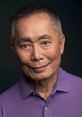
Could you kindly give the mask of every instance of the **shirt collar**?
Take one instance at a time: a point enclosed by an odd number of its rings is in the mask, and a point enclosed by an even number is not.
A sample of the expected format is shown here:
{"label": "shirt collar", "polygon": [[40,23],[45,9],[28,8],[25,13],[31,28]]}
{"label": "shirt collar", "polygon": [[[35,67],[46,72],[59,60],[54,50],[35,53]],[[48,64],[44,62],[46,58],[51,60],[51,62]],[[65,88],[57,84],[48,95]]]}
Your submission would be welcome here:
{"label": "shirt collar", "polygon": [[35,92],[33,90],[27,81],[26,80],[25,76],[23,74],[20,80],[20,83],[19,83],[21,95],[23,98],[24,99],[25,99],[29,96]]}
{"label": "shirt collar", "polygon": [[58,71],[58,77],[55,89],[55,91],[68,92],[70,91],[70,87],[69,84],[70,86],[69,82],[68,73],[66,72],[61,68],[59,68]]}
{"label": "shirt collar", "polygon": [[[58,71],[58,77],[56,85],[54,88],[54,89],[51,95],[52,95],[56,92],[58,91],[63,92],[69,92],[70,91],[69,82],[69,78],[67,77],[67,73],[61,68],[59,68]],[[20,81],[20,89],[21,95],[23,98],[24,99],[25,99],[32,94],[35,93],[34,91],[26,80],[25,76],[23,74]]]}

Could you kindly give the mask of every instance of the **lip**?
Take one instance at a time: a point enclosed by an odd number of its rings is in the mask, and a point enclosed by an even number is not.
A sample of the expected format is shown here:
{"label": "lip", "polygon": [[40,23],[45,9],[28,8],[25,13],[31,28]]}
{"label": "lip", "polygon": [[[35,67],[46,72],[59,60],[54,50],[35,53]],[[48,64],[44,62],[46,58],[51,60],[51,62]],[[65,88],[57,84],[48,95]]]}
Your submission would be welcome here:
{"label": "lip", "polygon": [[38,67],[32,67],[32,68],[35,72],[40,73],[44,71],[47,66],[48,68],[49,62],[48,64]]}

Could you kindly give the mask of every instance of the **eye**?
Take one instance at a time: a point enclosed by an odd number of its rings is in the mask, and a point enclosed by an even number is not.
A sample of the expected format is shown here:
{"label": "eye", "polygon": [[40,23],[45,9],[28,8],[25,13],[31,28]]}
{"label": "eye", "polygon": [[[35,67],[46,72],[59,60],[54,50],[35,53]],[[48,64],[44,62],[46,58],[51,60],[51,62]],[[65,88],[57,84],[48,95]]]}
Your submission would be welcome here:
{"label": "eye", "polygon": [[31,44],[19,44],[19,48],[24,49],[29,49],[31,46]]}
{"label": "eye", "polygon": [[42,41],[41,44],[45,46],[47,46],[52,42],[48,41]]}
{"label": "eye", "polygon": [[50,43],[48,41],[44,41],[44,42],[41,43],[45,45],[46,45]]}

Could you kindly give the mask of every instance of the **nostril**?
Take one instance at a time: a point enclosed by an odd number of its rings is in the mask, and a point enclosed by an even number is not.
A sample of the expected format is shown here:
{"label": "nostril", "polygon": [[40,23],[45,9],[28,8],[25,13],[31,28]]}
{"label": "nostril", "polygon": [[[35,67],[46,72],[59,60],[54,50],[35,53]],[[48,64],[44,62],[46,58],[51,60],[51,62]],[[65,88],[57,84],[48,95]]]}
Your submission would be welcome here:
{"label": "nostril", "polygon": [[31,56],[31,60],[34,61],[36,61],[43,60],[43,59],[40,54],[38,56],[34,55]]}
{"label": "nostril", "polygon": [[40,60],[40,56],[38,57],[37,57],[33,55],[32,54],[31,59],[32,61],[36,61]]}

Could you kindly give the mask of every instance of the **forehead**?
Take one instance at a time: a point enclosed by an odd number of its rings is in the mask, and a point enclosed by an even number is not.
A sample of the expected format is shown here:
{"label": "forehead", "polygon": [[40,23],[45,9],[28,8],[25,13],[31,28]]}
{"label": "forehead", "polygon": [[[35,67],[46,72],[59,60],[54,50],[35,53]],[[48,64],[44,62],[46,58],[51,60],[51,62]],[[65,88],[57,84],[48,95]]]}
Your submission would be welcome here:
{"label": "forehead", "polygon": [[33,24],[40,23],[38,24],[42,23],[41,24],[46,21],[47,24],[47,22],[51,23],[52,22],[52,18],[49,14],[44,12],[39,12],[41,13],[35,13],[29,16],[26,16],[21,18],[16,21],[16,26],[19,27],[17,26],[22,26],[27,23],[29,24]]}
{"label": "forehead", "polygon": [[34,38],[39,37],[45,35],[53,35],[53,33],[57,31],[54,30],[55,24],[54,26],[53,22],[51,18],[47,13],[44,12],[40,13],[34,14],[28,17],[29,16],[25,17],[24,17],[18,20],[16,23],[15,31],[16,35],[17,36],[22,38],[23,37],[28,37],[32,38],[36,37]]}
{"label": "forehead", "polygon": [[28,26],[32,24],[33,26],[37,24],[39,25],[44,23],[49,24],[53,23],[52,22],[52,17],[51,19],[50,15],[46,14],[48,13],[43,12],[39,13],[36,13],[29,16],[26,16],[20,19],[16,22],[16,26],[20,28],[21,25],[22,27],[27,24],[28,24]]}

